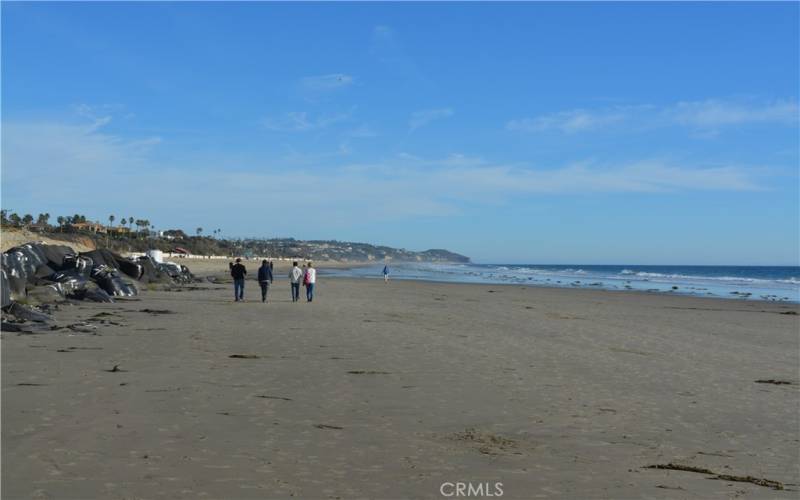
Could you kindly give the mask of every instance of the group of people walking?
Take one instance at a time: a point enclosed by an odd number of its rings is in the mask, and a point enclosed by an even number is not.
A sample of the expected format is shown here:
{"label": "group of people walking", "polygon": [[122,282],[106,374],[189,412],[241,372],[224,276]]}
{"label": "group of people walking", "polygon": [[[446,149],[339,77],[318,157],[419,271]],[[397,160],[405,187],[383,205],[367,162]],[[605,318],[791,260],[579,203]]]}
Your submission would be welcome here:
{"label": "group of people walking", "polygon": [[314,290],[316,282],[316,271],[311,262],[304,264],[302,269],[298,266],[298,262],[294,260],[293,266],[289,273],[289,277],[291,286],[292,298],[292,302],[296,302],[299,301],[299,290],[301,282],[306,288],[306,294],[307,302],[313,302]]}
{"label": "group of people walking", "polygon": [[[306,289],[306,296],[307,302],[313,302],[314,290],[316,282],[316,270],[311,262],[306,263],[300,268],[297,261],[293,261],[293,266],[288,275],[290,281],[291,289],[292,302],[299,301],[301,283]],[[233,278],[234,286],[235,302],[244,301],[244,287],[247,271],[245,267],[241,262],[241,258],[237,258],[234,263],[229,264],[231,277]],[[261,289],[262,303],[266,303],[270,286],[271,286],[274,280],[273,271],[274,267],[273,263],[264,259],[258,270],[258,281]]]}

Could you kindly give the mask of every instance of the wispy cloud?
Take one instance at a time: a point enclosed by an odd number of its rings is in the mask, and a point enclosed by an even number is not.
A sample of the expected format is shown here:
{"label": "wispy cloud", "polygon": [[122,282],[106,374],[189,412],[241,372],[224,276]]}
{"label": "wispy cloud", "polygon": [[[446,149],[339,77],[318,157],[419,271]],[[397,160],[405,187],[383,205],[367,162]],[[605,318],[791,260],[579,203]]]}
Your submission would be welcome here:
{"label": "wispy cloud", "polygon": [[411,131],[413,131],[427,125],[433,121],[453,116],[454,112],[451,108],[438,108],[436,109],[429,109],[416,111],[412,113],[409,122],[409,127]]}
{"label": "wispy cloud", "polygon": [[479,168],[449,170],[450,182],[459,182],[463,187],[462,192],[469,192],[468,186],[481,186],[483,190],[500,194],[558,194],[603,193],[661,193],[692,190],[705,191],[749,191],[762,189],[748,169],[732,166],[691,168],[673,165],[655,161],[647,161],[606,167],[580,163],[552,169],[532,169],[504,166],[490,166]]}
{"label": "wispy cloud", "polygon": [[[160,137],[155,136],[126,139],[104,132],[103,125],[109,121],[104,118],[88,123],[37,122],[3,122],[2,177],[4,206],[26,204],[34,206],[61,208],[72,213],[71,205],[96,206],[99,200],[110,208],[126,202],[119,197],[120,190],[126,190],[141,183],[147,184],[146,173],[152,164],[151,153],[162,141]],[[91,184],[99,188],[88,188]]]}
{"label": "wispy cloud", "polygon": [[265,128],[272,131],[281,132],[307,132],[325,129],[334,124],[347,121],[351,118],[352,112],[341,113],[329,115],[319,115],[313,116],[307,112],[289,112],[277,117],[268,117],[263,119],[262,123]]}
{"label": "wispy cloud", "polygon": [[342,73],[333,73],[324,75],[310,76],[300,79],[300,86],[306,90],[317,92],[338,90],[349,86],[354,83],[354,77],[350,75]]}
{"label": "wispy cloud", "polygon": [[558,130],[564,133],[573,133],[587,131],[595,129],[625,120],[628,112],[617,109],[598,111],[591,111],[579,109],[554,113],[531,118],[525,118],[508,121],[506,128],[511,131],[530,132],[538,132],[552,130]]}
{"label": "wispy cloud", "polygon": [[709,128],[754,123],[769,123],[797,125],[800,118],[800,112],[797,102],[792,100],[784,100],[766,103],[758,105],[710,99],[711,100],[688,102],[680,102],[670,108],[664,110],[665,117],[670,121],[678,124],[701,128]]}
{"label": "wispy cloud", "polygon": [[[546,166],[498,163],[485,159],[455,154],[440,158],[422,158],[406,154],[368,163],[341,163],[350,155],[346,144],[329,159],[320,156],[316,161],[294,167],[287,178],[286,161],[207,160],[203,163],[162,162],[154,152],[159,138],[127,138],[109,134],[91,124],[76,125],[51,122],[25,123],[5,123],[2,156],[3,205],[18,210],[26,206],[33,210],[104,213],[112,208],[151,217],[170,212],[170,223],[192,225],[201,217],[210,224],[233,213],[284,213],[286,206],[293,206],[292,220],[272,219],[269,229],[289,234],[296,230],[295,220],[316,220],[321,212],[337,224],[345,225],[363,222],[458,214],[468,206],[504,203],[534,195],[591,195],[599,193],[649,193],[662,194],[690,191],[749,191],[763,189],[771,174],[768,169],[743,165],[696,165],[654,160],[616,164],[588,162]],[[299,203],[299,192],[317,193]],[[120,188],[127,193],[123,200],[119,197]],[[186,208],[177,213],[174,206]]]}
{"label": "wispy cloud", "polygon": [[555,131],[568,134],[598,130],[607,130],[614,127],[623,129],[638,128],[653,128],[677,126],[689,128],[707,135],[712,135],[722,128],[740,125],[759,124],[797,125],[800,118],[800,111],[796,100],[781,100],[769,102],[750,102],[714,99],[700,101],[684,101],[665,106],[644,105],[628,106],[620,106],[598,109],[576,109],[511,120],[506,125],[506,129],[510,131],[532,133]]}
{"label": "wispy cloud", "polygon": [[378,136],[378,133],[373,130],[372,128],[365,124],[362,124],[355,128],[346,132],[344,136],[351,138],[363,139],[370,138]]}
{"label": "wispy cloud", "polygon": [[695,190],[702,191],[742,191],[763,190],[758,173],[764,176],[767,169],[734,165],[680,165],[660,160],[651,160],[613,164],[605,164],[587,161],[547,167],[536,167],[525,164],[496,164],[480,158],[456,154],[434,160],[402,155],[400,160],[412,170],[420,172],[420,182],[423,176],[436,186],[449,185],[449,196],[473,199],[480,194],[488,194],[501,199],[517,195],[536,194],[649,193],[662,193]]}

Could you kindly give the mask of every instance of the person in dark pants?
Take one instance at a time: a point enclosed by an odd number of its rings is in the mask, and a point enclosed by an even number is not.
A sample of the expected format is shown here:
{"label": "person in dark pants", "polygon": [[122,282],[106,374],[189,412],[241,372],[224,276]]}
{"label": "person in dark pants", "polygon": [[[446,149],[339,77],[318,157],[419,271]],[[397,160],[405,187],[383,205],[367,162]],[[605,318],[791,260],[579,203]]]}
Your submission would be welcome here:
{"label": "person in dark pants", "polygon": [[297,302],[299,299],[299,291],[300,283],[303,278],[304,274],[303,270],[298,267],[298,262],[295,261],[289,275],[290,282],[291,284],[292,302]]}
{"label": "person in dark pants", "polygon": [[241,262],[241,258],[237,258],[235,264],[231,268],[231,275],[234,281],[234,289],[235,301],[244,301],[244,291],[245,277],[247,273],[245,266]]}
{"label": "person in dark pants", "polygon": [[262,264],[258,271],[258,280],[261,287],[262,295],[262,303],[266,303],[269,287],[273,281],[273,277],[272,268],[270,264],[267,260],[262,260]]}

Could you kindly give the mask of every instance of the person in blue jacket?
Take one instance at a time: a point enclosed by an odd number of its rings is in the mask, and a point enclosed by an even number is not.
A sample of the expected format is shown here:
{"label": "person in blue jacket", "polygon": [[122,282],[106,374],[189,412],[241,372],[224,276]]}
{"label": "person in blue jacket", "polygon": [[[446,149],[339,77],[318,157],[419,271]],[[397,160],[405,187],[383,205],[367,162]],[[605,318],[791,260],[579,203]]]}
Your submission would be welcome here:
{"label": "person in blue jacket", "polygon": [[262,295],[262,303],[266,303],[267,299],[268,290],[273,281],[273,276],[272,269],[270,265],[267,260],[262,260],[262,264],[258,271],[258,280],[261,287]]}
{"label": "person in blue jacket", "polygon": [[385,283],[388,283],[389,277],[389,270],[388,265],[385,265],[383,270],[383,274]]}

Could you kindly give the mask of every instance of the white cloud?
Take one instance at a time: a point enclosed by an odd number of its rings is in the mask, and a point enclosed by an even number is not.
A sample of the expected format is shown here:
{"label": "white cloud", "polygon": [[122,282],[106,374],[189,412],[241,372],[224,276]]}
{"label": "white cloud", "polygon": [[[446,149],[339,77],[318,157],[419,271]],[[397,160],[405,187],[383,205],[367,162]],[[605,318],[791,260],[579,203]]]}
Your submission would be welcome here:
{"label": "white cloud", "polygon": [[234,219],[243,226],[257,224],[262,214],[282,214],[291,206],[292,218],[271,217],[268,230],[293,235],[298,220],[315,222],[324,213],[325,223],[354,224],[367,220],[375,221],[458,214],[466,205],[495,204],[536,195],[615,193],[663,193],[687,191],[744,191],[761,189],[765,170],[737,165],[702,166],[650,161],[612,165],[589,163],[561,165],[544,168],[521,164],[510,165],[462,155],[452,155],[439,159],[418,158],[407,154],[379,162],[340,164],[347,150],[338,151],[338,158],[321,158],[307,166],[288,168],[283,160],[248,163],[221,160],[198,164],[164,163],[153,154],[159,138],[130,139],[105,133],[92,125],[49,123],[4,123],[2,159],[3,208],[54,213],[84,212],[96,216],[123,211],[133,215],[194,227],[199,223],[219,225]]}
{"label": "white cloud", "polygon": [[508,121],[506,128],[511,131],[532,132],[538,132],[556,129],[566,134],[592,130],[611,124],[623,121],[626,117],[626,113],[621,110],[608,110],[600,112],[592,112],[585,110],[572,110],[539,116],[534,118],[527,118]]}
{"label": "white cloud", "polygon": [[342,113],[331,115],[324,115],[312,116],[306,112],[288,112],[281,116],[277,117],[267,117],[262,120],[263,126],[269,130],[280,132],[305,132],[323,129],[337,123],[346,121],[350,119],[352,112]]}
{"label": "white cloud", "polygon": [[506,130],[530,133],[557,131],[567,134],[597,130],[615,126],[626,129],[637,128],[652,128],[678,126],[691,128],[697,137],[710,137],[718,134],[718,128],[752,124],[766,124],[797,125],[800,118],[800,111],[795,100],[782,100],[770,102],[747,102],[713,99],[701,101],[685,101],[666,106],[641,105],[637,106],[621,106],[593,110],[579,109],[551,113],[529,118],[513,119],[506,123]]}
{"label": "white cloud", "polygon": [[344,88],[354,84],[354,78],[350,75],[342,73],[335,73],[331,74],[304,77],[300,81],[301,87],[307,90],[316,92],[325,91],[330,91]]}
{"label": "white cloud", "polygon": [[508,196],[518,194],[642,193],[671,192],[692,190],[705,191],[746,191],[762,189],[747,169],[733,166],[697,168],[677,166],[654,161],[606,167],[586,164],[577,164],[551,169],[533,169],[504,166],[494,166],[466,169],[462,168],[447,170],[448,181],[460,184],[460,193],[484,192],[497,196]]}
{"label": "white cloud", "polygon": [[426,125],[434,121],[452,116],[454,113],[451,108],[438,108],[436,109],[429,109],[416,111],[412,113],[409,122],[409,127],[411,131],[413,131]]}
{"label": "white cloud", "polygon": [[361,139],[370,138],[378,136],[378,133],[373,130],[372,128],[365,124],[363,124],[355,128],[346,132],[345,135],[348,137]]}
{"label": "white cloud", "polygon": [[706,128],[753,123],[772,123],[797,124],[800,117],[797,101],[784,100],[758,105],[712,100],[689,102],[679,102],[674,106],[663,111],[669,121],[683,125],[701,128]]}
{"label": "white cloud", "polygon": [[95,122],[87,124],[73,124],[53,122],[3,122],[2,175],[3,206],[21,210],[24,205],[30,206],[29,211],[43,210],[46,206],[51,213],[74,213],[78,209],[89,211],[95,206],[98,216],[108,210],[133,203],[144,203],[151,198],[147,188],[156,184],[147,177],[152,166],[151,152],[162,140],[158,137],[147,137],[128,140],[103,132],[101,123]]}

